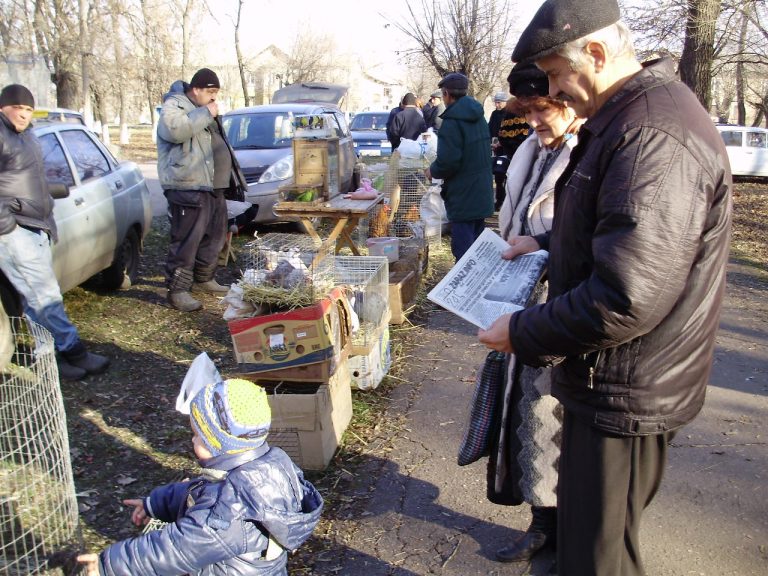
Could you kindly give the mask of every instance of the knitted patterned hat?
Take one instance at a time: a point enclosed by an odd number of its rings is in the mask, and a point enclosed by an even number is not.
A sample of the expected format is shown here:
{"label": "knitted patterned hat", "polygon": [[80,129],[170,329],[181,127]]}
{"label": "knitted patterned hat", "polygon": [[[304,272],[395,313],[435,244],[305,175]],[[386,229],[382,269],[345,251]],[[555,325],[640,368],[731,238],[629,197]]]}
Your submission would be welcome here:
{"label": "knitted patterned hat", "polygon": [[266,393],[263,388],[252,382],[240,379],[230,379],[223,382],[207,385],[197,393],[191,404],[191,422],[198,434],[214,457],[223,454],[235,454],[257,448],[263,444],[269,431],[271,420],[271,413]]}

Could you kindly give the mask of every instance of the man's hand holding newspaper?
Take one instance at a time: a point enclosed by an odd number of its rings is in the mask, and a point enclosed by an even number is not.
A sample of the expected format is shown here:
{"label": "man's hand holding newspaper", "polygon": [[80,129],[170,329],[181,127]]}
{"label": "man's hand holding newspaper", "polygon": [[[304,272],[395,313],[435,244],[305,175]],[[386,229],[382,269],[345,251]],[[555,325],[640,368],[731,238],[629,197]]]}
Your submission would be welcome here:
{"label": "man's hand holding newspaper", "polygon": [[478,334],[480,342],[493,349],[503,352],[512,352],[508,334],[508,325],[511,314],[524,308],[533,290],[545,271],[548,253],[539,249],[538,243],[531,237],[515,237],[509,244],[492,231],[487,228],[465,254],[428,295],[429,299],[477,326],[481,329]]}

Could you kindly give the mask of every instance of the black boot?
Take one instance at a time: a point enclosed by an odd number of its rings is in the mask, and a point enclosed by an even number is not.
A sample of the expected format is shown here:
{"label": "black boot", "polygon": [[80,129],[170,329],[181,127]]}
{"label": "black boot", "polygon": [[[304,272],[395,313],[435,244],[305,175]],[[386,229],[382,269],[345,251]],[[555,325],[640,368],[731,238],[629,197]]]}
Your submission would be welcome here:
{"label": "black boot", "polygon": [[[74,347],[69,350],[61,352],[61,356],[66,363],[75,368],[83,370],[86,374],[99,374],[105,372],[110,364],[110,360],[106,357],[95,353],[88,352],[82,342],[78,342]],[[60,377],[64,378],[62,368],[68,369],[59,363]]]}
{"label": "black boot", "polygon": [[532,519],[529,527],[525,533],[509,545],[496,551],[496,560],[503,562],[515,562],[528,560],[547,545],[554,546],[556,538],[556,507],[541,507],[531,506]]}
{"label": "black boot", "polygon": [[62,381],[75,381],[83,379],[87,376],[87,372],[83,369],[72,365],[62,357],[57,357],[57,364],[59,375],[59,379]]}

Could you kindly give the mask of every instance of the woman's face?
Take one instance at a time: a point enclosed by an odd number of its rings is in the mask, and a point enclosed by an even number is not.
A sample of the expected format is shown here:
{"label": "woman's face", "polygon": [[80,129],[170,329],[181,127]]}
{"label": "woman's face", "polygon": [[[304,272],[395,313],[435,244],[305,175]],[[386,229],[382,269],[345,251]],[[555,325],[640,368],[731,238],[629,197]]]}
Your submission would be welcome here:
{"label": "woman's face", "polygon": [[573,120],[574,116],[570,108],[562,109],[553,105],[545,106],[533,106],[528,109],[525,114],[526,121],[536,132],[541,142],[545,146],[549,146],[556,140],[565,134],[566,130]]}

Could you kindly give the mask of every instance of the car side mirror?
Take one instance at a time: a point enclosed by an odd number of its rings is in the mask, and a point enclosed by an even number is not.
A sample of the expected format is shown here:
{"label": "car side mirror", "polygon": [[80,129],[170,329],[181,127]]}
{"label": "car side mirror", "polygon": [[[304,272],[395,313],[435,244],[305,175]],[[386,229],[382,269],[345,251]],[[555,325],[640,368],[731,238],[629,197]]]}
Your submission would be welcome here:
{"label": "car side mirror", "polygon": [[48,183],[48,187],[50,195],[55,199],[60,199],[68,197],[70,192],[69,188],[66,184],[60,183]]}

